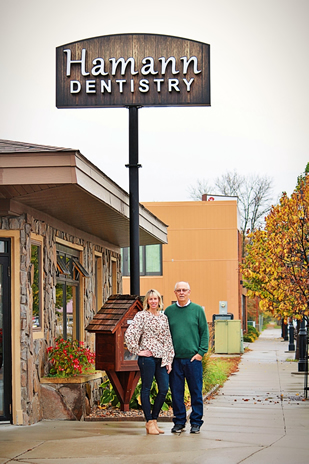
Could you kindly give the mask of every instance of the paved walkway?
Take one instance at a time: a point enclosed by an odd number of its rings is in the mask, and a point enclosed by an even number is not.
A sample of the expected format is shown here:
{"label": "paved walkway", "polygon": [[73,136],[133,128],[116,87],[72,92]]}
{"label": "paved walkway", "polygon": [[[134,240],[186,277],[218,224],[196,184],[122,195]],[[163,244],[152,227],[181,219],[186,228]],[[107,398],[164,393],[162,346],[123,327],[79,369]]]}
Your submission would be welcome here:
{"label": "paved walkway", "polygon": [[205,405],[204,424],[199,435],[190,435],[188,426],[187,431],[179,435],[170,434],[171,423],[164,422],[159,425],[167,432],[159,436],[146,436],[143,422],[83,422],[45,421],[29,427],[6,425],[0,425],[0,463],[55,464],[147,464],[277,464],[307,464],[309,460],[309,400],[302,402],[303,388],[303,375],[291,375],[297,371],[297,363],[285,361],[295,355],[287,353],[288,342],[283,342],[280,336],[280,330],[265,330],[257,341],[250,345],[251,350],[243,355],[239,371],[228,380],[215,398]]}

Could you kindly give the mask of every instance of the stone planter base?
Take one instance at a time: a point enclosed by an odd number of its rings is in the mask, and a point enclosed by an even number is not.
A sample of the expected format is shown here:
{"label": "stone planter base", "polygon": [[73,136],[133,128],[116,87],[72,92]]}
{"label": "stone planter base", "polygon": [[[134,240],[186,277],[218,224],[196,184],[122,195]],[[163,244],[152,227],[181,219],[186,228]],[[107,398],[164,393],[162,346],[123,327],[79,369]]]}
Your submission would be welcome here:
{"label": "stone planter base", "polygon": [[41,403],[43,414],[43,419],[58,420],[72,420],[83,421],[90,412],[93,405],[100,400],[101,393],[100,386],[106,376],[104,372],[100,371],[90,375],[82,375],[70,378],[41,378],[40,382],[41,396]]}

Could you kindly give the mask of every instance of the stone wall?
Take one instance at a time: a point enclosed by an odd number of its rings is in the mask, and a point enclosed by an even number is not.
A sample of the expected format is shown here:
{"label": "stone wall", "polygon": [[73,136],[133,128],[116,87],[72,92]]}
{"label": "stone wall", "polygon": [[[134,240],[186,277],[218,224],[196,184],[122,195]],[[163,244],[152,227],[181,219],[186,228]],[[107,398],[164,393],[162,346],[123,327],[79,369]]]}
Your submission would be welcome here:
{"label": "stone wall", "polygon": [[98,374],[88,377],[97,377],[87,380],[87,376],[78,376],[81,378],[65,379],[49,379],[47,378],[41,379],[41,402],[43,419],[54,420],[74,420],[83,421],[90,412],[92,407],[96,404],[100,402],[100,398],[102,393],[100,386],[104,378]]}
{"label": "stone wall", "polygon": [[[52,345],[55,337],[56,319],[55,309],[56,297],[56,238],[58,237],[74,245],[83,246],[83,265],[92,277],[84,279],[84,328],[93,317],[96,311],[95,298],[94,250],[102,254],[103,268],[103,302],[112,294],[111,279],[111,257],[115,258],[117,265],[117,291],[121,294],[121,278],[120,255],[97,244],[91,243],[77,236],[70,235],[64,230],[58,230],[28,214],[12,218],[0,217],[0,226],[2,230],[20,230],[20,332],[21,374],[20,382],[24,425],[36,423],[44,417],[41,403],[40,378],[47,374],[47,363],[46,348]],[[32,314],[31,260],[31,232],[43,237],[43,283],[44,303],[43,307],[44,329],[44,338],[33,339]],[[93,337],[85,333],[85,344],[93,347]]]}

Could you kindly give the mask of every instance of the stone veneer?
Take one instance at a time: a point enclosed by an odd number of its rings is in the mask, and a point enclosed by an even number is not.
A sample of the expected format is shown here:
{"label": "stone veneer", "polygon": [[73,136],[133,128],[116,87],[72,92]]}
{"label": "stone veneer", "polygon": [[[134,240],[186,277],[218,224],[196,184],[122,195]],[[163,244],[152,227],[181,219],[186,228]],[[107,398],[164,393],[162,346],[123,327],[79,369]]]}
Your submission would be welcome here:
{"label": "stone veneer", "polygon": [[98,372],[97,374],[80,376],[64,379],[41,378],[41,402],[43,419],[50,420],[85,420],[85,417],[90,414],[91,409],[95,404],[99,403],[102,392],[100,387],[103,380],[106,380],[106,375],[102,372]]}
{"label": "stone veneer", "polygon": [[[94,264],[94,251],[102,253],[103,297],[103,304],[112,293],[112,284],[111,280],[112,270],[111,257],[115,258],[117,265],[117,291],[121,294],[121,278],[120,255],[102,246],[90,242],[80,237],[71,235],[62,230],[57,229],[27,214],[16,217],[0,217],[0,226],[1,230],[20,230],[20,318],[21,392],[23,416],[23,425],[36,423],[43,418],[43,413],[41,401],[40,379],[47,374],[47,363],[46,348],[52,345],[55,337],[56,319],[55,311],[56,289],[56,237],[75,245],[83,246],[83,265],[92,277],[84,279],[84,327],[86,327],[95,314],[95,287]],[[43,237],[43,284],[44,302],[43,306],[44,328],[44,338],[33,339],[32,316],[31,262],[31,232]],[[93,347],[93,335],[85,333],[85,345]]]}

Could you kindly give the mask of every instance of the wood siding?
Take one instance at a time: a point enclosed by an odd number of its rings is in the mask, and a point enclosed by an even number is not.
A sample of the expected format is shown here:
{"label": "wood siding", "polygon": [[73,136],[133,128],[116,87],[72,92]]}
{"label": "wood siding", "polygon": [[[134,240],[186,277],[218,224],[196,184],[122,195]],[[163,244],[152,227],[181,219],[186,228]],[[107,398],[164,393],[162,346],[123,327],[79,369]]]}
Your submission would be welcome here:
{"label": "wood siding", "polygon": [[[172,36],[149,34],[119,34],[86,39],[73,43],[60,46],[56,49],[56,107],[61,108],[127,106],[167,106],[210,105],[210,45],[200,42]],[[115,75],[112,75],[110,59],[124,58],[125,61],[132,57],[135,61],[134,74],[129,73],[130,64],[123,75],[118,65]],[[67,75],[67,62],[68,56],[65,50],[69,50],[71,54],[70,62],[82,60],[82,49],[86,50],[84,75],[82,75],[80,64],[72,64],[69,77]],[[155,74],[142,75],[141,70],[143,66],[142,60],[147,57],[153,57],[155,65]],[[188,66],[188,71],[183,75],[183,64],[180,57],[190,58],[194,56],[198,58],[198,73],[194,73],[192,64]],[[162,72],[160,61],[161,56],[167,60],[171,57],[176,57],[176,73],[172,74],[171,65],[167,65],[166,72]],[[106,75],[93,75],[91,71],[97,58],[104,60],[104,71]],[[80,82],[81,90],[77,93],[70,93],[70,81]],[[168,89],[168,79],[179,80],[179,91]],[[106,82],[110,79],[112,88],[111,92],[101,91],[101,80]],[[149,90],[145,92],[139,91],[141,80],[149,80]],[[184,77],[188,82],[192,77],[194,80],[188,92],[184,81]],[[160,92],[159,92],[153,78],[162,80]],[[87,81],[92,82],[91,86],[96,91],[86,92]],[[123,91],[119,90],[118,80],[124,80]],[[131,80],[134,85],[134,92],[131,87]]]}

